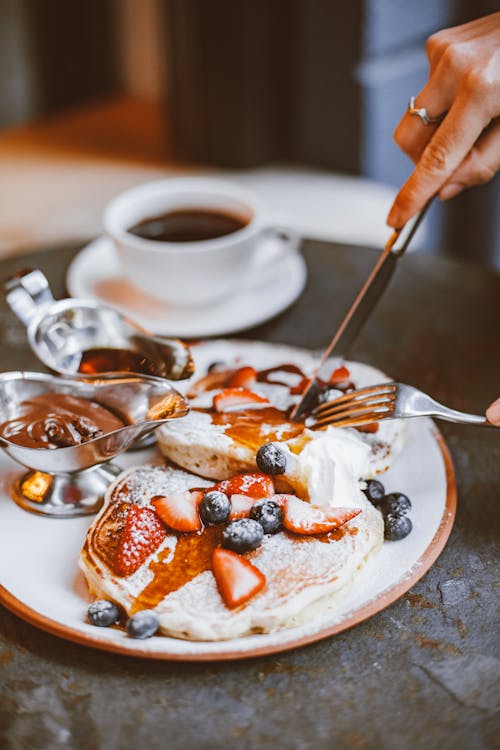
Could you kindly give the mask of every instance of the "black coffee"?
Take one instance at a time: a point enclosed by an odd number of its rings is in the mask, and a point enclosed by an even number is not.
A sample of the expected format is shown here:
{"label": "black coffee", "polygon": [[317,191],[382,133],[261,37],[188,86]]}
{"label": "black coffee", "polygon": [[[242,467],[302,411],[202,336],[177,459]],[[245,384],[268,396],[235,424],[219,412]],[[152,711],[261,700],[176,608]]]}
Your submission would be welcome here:
{"label": "black coffee", "polygon": [[199,208],[173,210],[158,216],[143,219],[127,231],[143,239],[170,242],[188,242],[208,240],[222,237],[244,228],[249,222],[249,218],[230,212]]}

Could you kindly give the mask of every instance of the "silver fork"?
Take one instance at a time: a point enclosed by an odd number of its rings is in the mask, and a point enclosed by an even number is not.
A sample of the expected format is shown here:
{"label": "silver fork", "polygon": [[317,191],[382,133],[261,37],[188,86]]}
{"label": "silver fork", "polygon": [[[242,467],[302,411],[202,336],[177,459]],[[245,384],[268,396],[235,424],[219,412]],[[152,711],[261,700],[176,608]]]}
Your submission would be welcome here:
{"label": "silver fork", "polygon": [[320,429],[331,425],[337,427],[359,426],[387,419],[404,418],[420,416],[430,416],[458,423],[492,426],[484,416],[469,414],[446,407],[414,387],[399,383],[391,382],[385,384],[370,386],[351,392],[318,406],[307,420],[306,425],[312,429]]}

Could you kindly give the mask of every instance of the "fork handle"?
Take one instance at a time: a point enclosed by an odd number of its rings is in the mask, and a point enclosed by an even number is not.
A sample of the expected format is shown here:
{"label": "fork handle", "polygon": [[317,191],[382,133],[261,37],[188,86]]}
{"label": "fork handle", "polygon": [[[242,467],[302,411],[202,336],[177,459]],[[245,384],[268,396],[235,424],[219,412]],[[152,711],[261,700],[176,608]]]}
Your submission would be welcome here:
{"label": "fork handle", "polygon": [[[462,412],[446,406],[442,404],[426,394],[411,386],[405,385],[401,386],[410,402],[412,415],[415,416],[421,415],[429,416],[456,423],[483,425],[484,426],[494,426],[487,419],[485,415],[478,415]],[[396,407],[395,415],[396,417],[398,409]]]}
{"label": "fork handle", "polygon": [[429,416],[456,423],[483,425],[486,426],[495,426],[488,421],[484,415],[478,415],[462,412],[445,406],[441,404],[433,399],[429,398],[430,401],[429,408],[425,410],[425,414]]}
{"label": "fork handle", "polygon": [[436,410],[430,413],[429,416],[456,423],[481,425],[486,426],[493,427],[497,426],[488,421],[485,416],[466,413],[450,409],[442,410]]}

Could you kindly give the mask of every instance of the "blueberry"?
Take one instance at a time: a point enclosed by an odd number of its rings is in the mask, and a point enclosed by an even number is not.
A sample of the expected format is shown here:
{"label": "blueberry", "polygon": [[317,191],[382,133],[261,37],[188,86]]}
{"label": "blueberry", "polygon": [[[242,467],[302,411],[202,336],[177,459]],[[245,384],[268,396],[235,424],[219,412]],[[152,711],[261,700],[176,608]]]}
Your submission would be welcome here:
{"label": "blueberry", "polygon": [[412,522],[406,515],[402,515],[398,513],[389,513],[384,518],[384,535],[386,540],[393,541],[397,541],[406,537],[412,530]]}
{"label": "blueberry", "polygon": [[396,492],[385,495],[381,502],[378,503],[378,507],[384,515],[393,514],[405,515],[411,507],[411,503],[408,497],[401,493]]}
{"label": "blueberry", "polygon": [[206,525],[216,525],[226,522],[231,512],[231,503],[228,496],[222,492],[214,490],[209,492],[204,495],[199,506],[199,513],[202,520]]}
{"label": "blueberry", "polygon": [[383,499],[385,495],[385,489],[383,485],[380,481],[376,480],[367,480],[367,486],[364,492],[369,501],[374,505],[378,507],[380,503]]}
{"label": "blueberry", "polygon": [[120,611],[116,604],[107,600],[97,600],[90,604],[87,611],[88,618],[92,625],[103,627],[107,627],[117,623],[120,618]]}
{"label": "blueberry", "polygon": [[272,443],[267,443],[260,447],[256,455],[256,462],[259,469],[264,473],[270,475],[277,475],[285,473],[287,465],[287,458],[283,451],[276,445]]}
{"label": "blueberry", "polygon": [[261,524],[252,519],[246,518],[233,521],[224,529],[222,536],[222,546],[235,552],[242,553],[256,549],[262,542],[264,535],[264,530]]}
{"label": "blueberry", "polygon": [[126,623],[126,631],[129,636],[135,639],[145,639],[153,636],[159,628],[159,622],[154,612],[147,610],[142,610],[133,615]]}
{"label": "blueberry", "polygon": [[266,534],[273,534],[279,531],[281,527],[283,518],[283,512],[279,505],[272,500],[264,499],[255,503],[251,509],[250,513],[250,517],[259,523]]}

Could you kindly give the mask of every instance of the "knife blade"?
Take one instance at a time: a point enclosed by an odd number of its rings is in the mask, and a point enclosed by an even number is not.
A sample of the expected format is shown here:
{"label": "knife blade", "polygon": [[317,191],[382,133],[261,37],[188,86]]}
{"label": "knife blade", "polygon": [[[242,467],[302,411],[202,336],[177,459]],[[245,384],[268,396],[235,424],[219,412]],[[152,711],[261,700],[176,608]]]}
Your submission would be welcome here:
{"label": "knife blade", "polygon": [[404,253],[432,202],[431,198],[420,212],[400,229],[394,231],[387,242],[385,248],[326,349],[317,367],[311,376],[301,398],[292,411],[289,418],[293,421],[299,421],[303,415],[308,413],[311,409],[321,388],[319,380],[321,371],[328,359],[332,356],[344,357],[373,310],[388,284],[395,270],[398,258]]}

